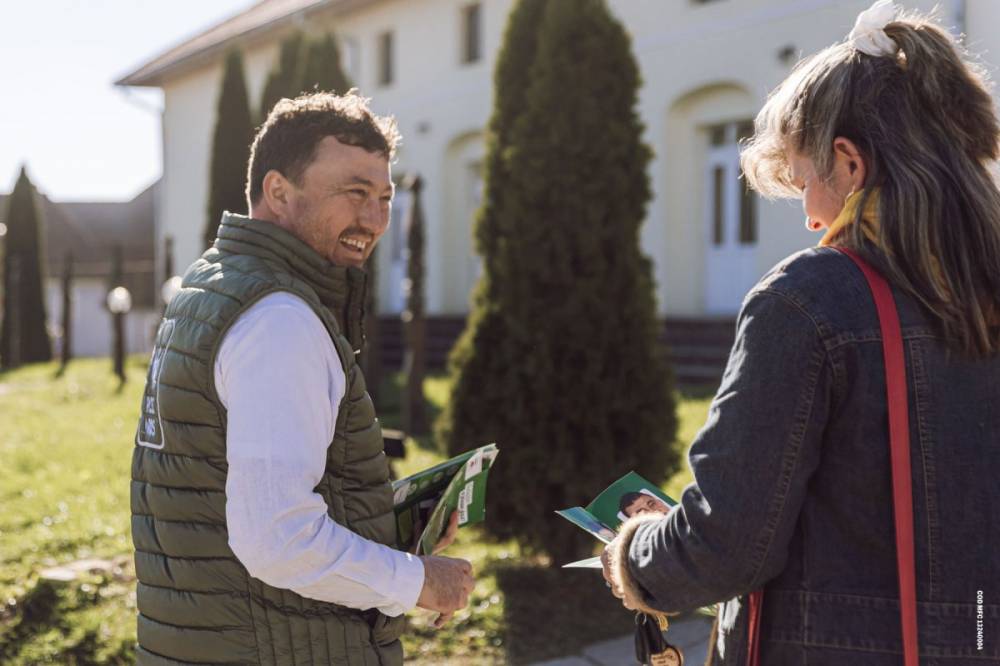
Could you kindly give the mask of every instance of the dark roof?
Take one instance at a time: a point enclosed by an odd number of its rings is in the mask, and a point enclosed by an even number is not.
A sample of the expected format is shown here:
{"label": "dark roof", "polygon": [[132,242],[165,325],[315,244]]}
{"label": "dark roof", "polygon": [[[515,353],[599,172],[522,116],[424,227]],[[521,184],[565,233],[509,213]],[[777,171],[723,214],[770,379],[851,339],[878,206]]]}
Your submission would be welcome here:
{"label": "dark roof", "polygon": [[[112,248],[118,243],[123,249],[125,284],[132,292],[136,306],[152,306],[155,295],[155,230],[154,226],[155,202],[159,183],[155,183],[131,200],[123,202],[54,202],[40,192],[37,199],[42,219],[44,260],[47,277],[57,277],[62,274],[65,257],[71,250],[74,261],[74,275],[78,277],[106,277],[110,274]],[[6,216],[7,195],[0,194],[0,221]]]}
{"label": "dark roof", "polygon": [[160,87],[164,80],[175,74],[204,64],[218,58],[237,41],[250,42],[268,37],[275,32],[300,23],[320,13],[335,15],[372,3],[377,0],[260,0],[247,9],[189,38],[159,54],[138,68],[116,81],[116,85]]}

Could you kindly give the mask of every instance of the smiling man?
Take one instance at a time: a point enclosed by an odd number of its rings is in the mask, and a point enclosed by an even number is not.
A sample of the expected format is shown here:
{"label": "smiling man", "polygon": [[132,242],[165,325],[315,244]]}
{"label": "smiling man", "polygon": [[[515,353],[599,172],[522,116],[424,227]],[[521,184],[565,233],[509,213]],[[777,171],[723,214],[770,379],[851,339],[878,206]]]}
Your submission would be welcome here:
{"label": "smiling man", "polygon": [[[437,556],[416,557],[393,549],[396,531],[381,430],[355,357],[363,342],[364,263],[388,225],[393,190],[389,166],[398,138],[393,119],[374,116],[361,96],[319,93],[279,102],[260,129],[252,146],[247,190],[251,216],[224,214],[215,244],[186,271],[180,293],[171,301],[159,330],[147,380],[132,466],[132,530],[136,553],[138,625],[137,661],[141,664],[402,664],[402,614],[416,606],[440,612],[439,623],[466,604],[474,581],[467,561]],[[436,552],[454,539],[455,520]]]}

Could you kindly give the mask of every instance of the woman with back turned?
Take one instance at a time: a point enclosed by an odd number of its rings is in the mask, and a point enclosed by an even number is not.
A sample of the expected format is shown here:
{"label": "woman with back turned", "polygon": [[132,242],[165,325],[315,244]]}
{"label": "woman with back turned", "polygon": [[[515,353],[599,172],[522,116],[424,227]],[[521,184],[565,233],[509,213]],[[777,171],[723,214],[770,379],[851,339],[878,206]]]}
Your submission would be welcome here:
{"label": "woman with back turned", "polygon": [[803,60],[769,97],[741,159],[749,185],[767,197],[802,197],[809,228],[824,232],[818,247],[790,256],[769,272],[746,296],[737,324],[737,338],[707,420],[689,451],[695,480],[669,514],[632,517],[605,553],[605,574],[627,607],[675,613],[722,601],[710,663],[727,665],[754,662],[771,666],[886,666],[904,663],[882,332],[871,292],[860,267],[838,247],[854,252],[889,282],[901,325],[908,399],[917,629],[920,664],[946,665],[1000,663],[1000,193],[991,172],[998,157],[999,124],[981,73],[964,58],[949,33],[924,16],[901,14],[884,0],[862,14],[848,39]]}

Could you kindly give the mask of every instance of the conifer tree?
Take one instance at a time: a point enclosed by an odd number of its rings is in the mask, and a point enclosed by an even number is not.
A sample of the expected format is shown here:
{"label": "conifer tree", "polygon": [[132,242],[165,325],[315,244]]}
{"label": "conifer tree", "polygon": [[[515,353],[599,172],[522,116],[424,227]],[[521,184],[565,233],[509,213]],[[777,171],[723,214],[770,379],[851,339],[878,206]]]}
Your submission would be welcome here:
{"label": "conifer tree", "polygon": [[203,238],[206,249],[214,242],[223,211],[246,214],[247,210],[245,187],[250,146],[253,136],[253,128],[241,54],[237,51],[231,51],[226,58],[222,82],[217,102],[217,113],[212,146],[208,200]]}
{"label": "conifer tree", "polygon": [[501,312],[496,285],[502,284],[507,266],[501,255],[508,246],[505,240],[510,233],[503,226],[510,219],[504,194],[513,181],[505,155],[511,147],[511,136],[515,121],[524,111],[529,69],[535,57],[538,27],[543,14],[546,0],[520,0],[511,10],[494,72],[494,109],[487,129],[483,200],[474,225],[475,247],[483,262],[481,276],[473,291],[472,306],[465,329],[449,355],[449,372],[453,386],[450,399],[435,426],[435,433],[451,455],[498,438],[507,415],[504,409],[508,387],[504,374],[510,370],[503,355],[508,349],[501,343],[506,337],[506,322]]}
{"label": "conifer tree", "polygon": [[282,98],[293,98],[300,92],[298,88],[300,69],[300,64],[303,59],[304,36],[300,31],[296,31],[282,41],[278,61],[269,74],[262,93],[259,118],[261,122],[266,118],[274,104]]}
{"label": "conifer tree", "polygon": [[328,34],[308,41],[304,51],[304,56],[298,81],[297,90],[303,92],[312,92],[316,90],[341,94],[345,93],[351,86],[349,81],[342,69],[339,50],[336,40],[332,34]]}
{"label": "conifer tree", "polygon": [[[679,467],[679,456],[673,445],[676,423],[671,377],[658,336],[651,265],[640,249],[640,228],[651,192],[646,171],[651,152],[641,141],[643,128],[635,109],[640,81],[627,33],[601,0],[544,0],[521,102],[513,107],[506,141],[493,127],[486,190],[488,194],[477,235],[487,274],[479,288],[470,327],[479,327],[465,349],[456,350],[454,394],[444,427],[451,453],[496,439],[502,454],[490,481],[503,491],[490,494],[488,529],[498,537],[518,537],[525,545],[547,552],[558,565],[579,554],[589,544],[582,531],[553,523],[552,510],[586,503],[609,483],[632,469],[658,484]],[[497,70],[498,113],[508,91],[501,80],[502,59]],[[506,39],[511,40],[518,12],[527,13],[526,2],[516,8]],[[523,54],[524,44],[506,42],[504,49]],[[483,323],[494,319],[500,323],[490,331]],[[494,413],[486,414],[481,398]]]}
{"label": "conifer tree", "polygon": [[411,435],[418,436],[427,434],[429,430],[423,389],[426,369],[426,326],[424,293],[425,287],[425,239],[422,197],[423,180],[415,174],[407,178],[405,185],[411,192],[411,200],[407,230],[407,266],[406,309],[403,314],[405,347],[403,369],[405,379],[402,406],[402,418],[405,431]]}
{"label": "conifer tree", "polygon": [[378,264],[379,246],[375,245],[365,264],[366,281],[365,300],[364,329],[365,343],[359,359],[369,396],[376,405],[380,405],[381,384],[383,372],[382,353],[382,343],[379,319],[377,308],[377,296],[379,285]]}
{"label": "conifer tree", "polygon": [[4,302],[2,325],[0,329],[0,367],[9,368],[24,363],[51,361],[51,345],[46,326],[46,313],[43,282],[44,278],[41,221],[35,190],[23,165],[9,200],[5,220],[7,227],[3,268]]}

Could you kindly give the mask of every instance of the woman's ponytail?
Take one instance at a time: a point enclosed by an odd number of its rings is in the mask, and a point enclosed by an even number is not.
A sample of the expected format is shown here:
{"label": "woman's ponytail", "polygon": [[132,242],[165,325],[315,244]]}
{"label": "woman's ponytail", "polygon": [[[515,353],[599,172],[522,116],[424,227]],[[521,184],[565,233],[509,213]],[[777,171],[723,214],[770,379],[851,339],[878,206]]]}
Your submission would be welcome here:
{"label": "woman's ponytail", "polygon": [[1000,155],[1000,130],[992,98],[988,92],[984,76],[975,65],[965,62],[952,39],[939,27],[927,20],[895,21],[884,28],[887,35],[900,47],[896,57],[898,65],[904,72],[901,82],[907,94],[923,112],[927,121],[939,126],[943,136],[958,142],[969,157],[979,161],[997,159]]}

